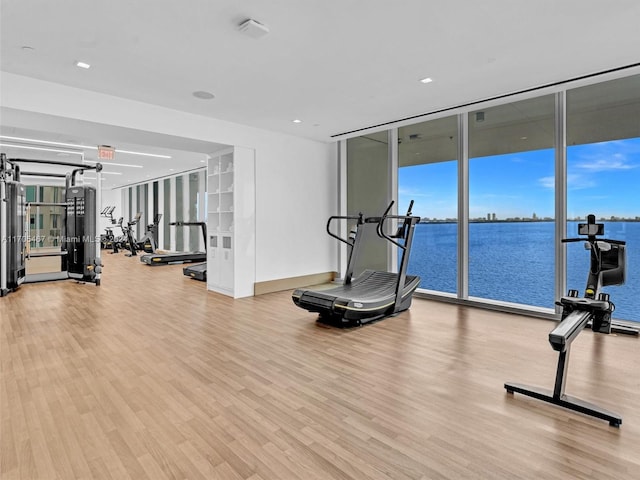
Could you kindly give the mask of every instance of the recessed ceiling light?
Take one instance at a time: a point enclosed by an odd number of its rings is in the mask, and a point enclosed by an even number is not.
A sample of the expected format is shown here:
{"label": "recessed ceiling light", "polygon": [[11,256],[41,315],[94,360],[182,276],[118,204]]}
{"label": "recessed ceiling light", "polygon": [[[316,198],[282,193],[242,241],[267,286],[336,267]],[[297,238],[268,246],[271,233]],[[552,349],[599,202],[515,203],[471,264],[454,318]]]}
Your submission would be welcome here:
{"label": "recessed ceiling light", "polygon": [[298,119],[294,119],[293,121],[292,119],[292,122],[298,124],[302,123],[302,120]]}
{"label": "recessed ceiling light", "polygon": [[92,66],[89,64],[81,61],[77,61],[75,65],[80,68],[87,69],[88,69]]}
{"label": "recessed ceiling light", "polygon": [[28,52],[36,50],[34,48],[30,46],[25,45],[21,47],[22,50]]}
{"label": "recessed ceiling light", "polygon": [[433,82],[433,79],[429,77],[427,77],[422,79],[421,78],[420,82],[425,84]]}
{"label": "recessed ceiling light", "polygon": [[195,91],[191,94],[195,97],[199,99],[205,100],[209,100],[214,98],[215,97],[212,93],[205,91]]}

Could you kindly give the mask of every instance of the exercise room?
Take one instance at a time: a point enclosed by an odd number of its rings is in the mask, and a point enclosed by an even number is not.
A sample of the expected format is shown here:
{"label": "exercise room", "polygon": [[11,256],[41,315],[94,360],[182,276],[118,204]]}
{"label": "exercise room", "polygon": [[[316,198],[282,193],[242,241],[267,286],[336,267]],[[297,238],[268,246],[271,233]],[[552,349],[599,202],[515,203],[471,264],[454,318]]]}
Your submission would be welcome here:
{"label": "exercise room", "polygon": [[594,1],[542,2],[534,12],[526,2],[452,3],[416,2],[213,2],[134,4],[118,0],[100,5],[0,0],[0,479],[426,480],[437,479],[637,479],[640,471],[640,383],[636,368],[640,361],[640,67],[637,56],[639,5],[627,0],[613,6]]}

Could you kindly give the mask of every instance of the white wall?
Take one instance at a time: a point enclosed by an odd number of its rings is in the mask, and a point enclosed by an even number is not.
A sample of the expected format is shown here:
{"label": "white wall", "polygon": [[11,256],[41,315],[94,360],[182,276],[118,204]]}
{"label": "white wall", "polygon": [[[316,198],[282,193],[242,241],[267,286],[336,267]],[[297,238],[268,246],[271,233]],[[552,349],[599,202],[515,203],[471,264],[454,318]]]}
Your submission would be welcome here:
{"label": "white wall", "polygon": [[335,270],[337,250],[335,243],[323,230],[329,216],[337,213],[337,149],[335,144],[323,143],[173,110],[161,107],[43,81],[27,77],[1,72],[0,103],[3,107],[183,137],[197,140],[250,147],[256,150],[256,281],[265,281]]}

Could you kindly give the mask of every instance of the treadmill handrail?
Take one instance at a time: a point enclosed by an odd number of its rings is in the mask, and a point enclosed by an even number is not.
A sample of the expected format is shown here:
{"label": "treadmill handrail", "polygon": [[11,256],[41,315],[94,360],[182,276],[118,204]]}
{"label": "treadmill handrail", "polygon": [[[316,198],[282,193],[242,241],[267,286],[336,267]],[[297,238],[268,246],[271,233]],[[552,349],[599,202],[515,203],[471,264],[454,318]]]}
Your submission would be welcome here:
{"label": "treadmill handrail", "polygon": [[[384,238],[403,250],[406,250],[406,237],[404,245],[390,236],[384,233],[384,223],[389,219],[394,219],[403,220],[404,224],[399,230],[404,233],[409,224],[413,223],[414,225],[420,221],[420,217],[411,215],[414,202],[412,199],[405,215],[389,215],[388,213],[391,209],[395,201],[391,202],[383,215],[380,219],[377,226],[376,231],[379,237]],[[400,234],[396,234],[395,238],[399,238]]]}
{"label": "treadmill handrail", "polygon": [[172,226],[179,226],[177,227],[186,226],[200,226],[203,236],[205,248],[205,252],[207,248],[207,227],[205,222],[200,222],[180,221],[176,221],[174,222],[170,222],[169,225]]}
{"label": "treadmill handrail", "polygon": [[352,247],[354,243],[344,239],[333,233],[330,229],[330,225],[333,220],[357,220],[357,225],[361,225],[364,224],[364,218],[362,212],[357,215],[337,216],[331,216],[328,220],[326,226],[326,230],[329,235],[334,238]]}

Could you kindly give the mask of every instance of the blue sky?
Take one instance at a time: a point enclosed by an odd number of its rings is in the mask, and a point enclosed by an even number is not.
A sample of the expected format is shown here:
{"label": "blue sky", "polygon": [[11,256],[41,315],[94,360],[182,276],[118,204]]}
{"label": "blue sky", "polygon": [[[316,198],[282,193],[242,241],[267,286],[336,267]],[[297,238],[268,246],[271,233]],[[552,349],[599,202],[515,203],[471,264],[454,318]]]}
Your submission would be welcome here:
{"label": "blue sky", "polygon": [[[614,216],[631,217],[640,216],[640,138],[567,147],[567,214],[569,218],[595,213],[598,218]],[[539,217],[554,217],[554,149],[548,149],[487,157],[470,159],[469,174],[470,218],[486,217],[487,213],[496,213],[497,218],[518,217],[531,217],[534,213]],[[399,172],[399,211],[405,210],[410,198],[415,200],[414,213],[426,218],[455,218],[457,214],[457,162],[451,161],[401,168]]]}

